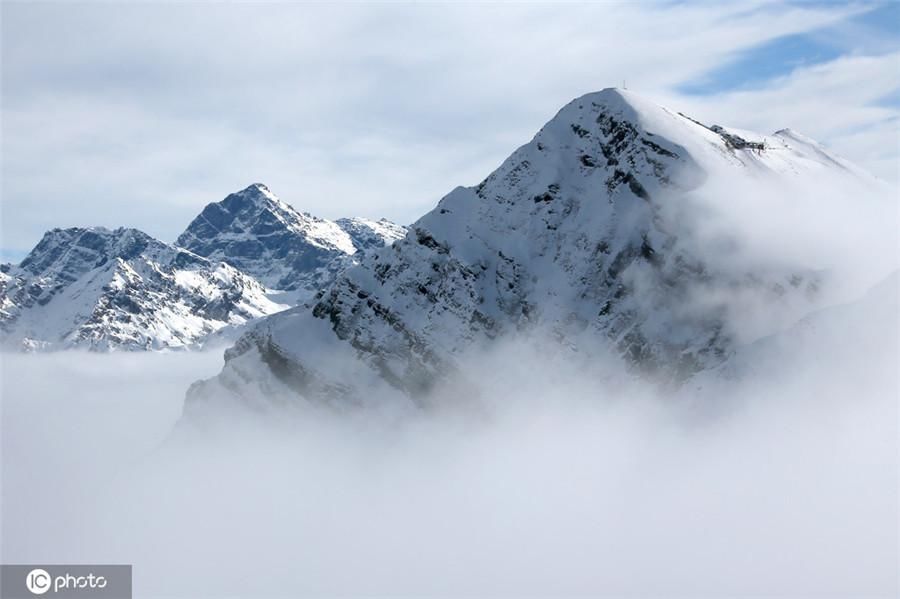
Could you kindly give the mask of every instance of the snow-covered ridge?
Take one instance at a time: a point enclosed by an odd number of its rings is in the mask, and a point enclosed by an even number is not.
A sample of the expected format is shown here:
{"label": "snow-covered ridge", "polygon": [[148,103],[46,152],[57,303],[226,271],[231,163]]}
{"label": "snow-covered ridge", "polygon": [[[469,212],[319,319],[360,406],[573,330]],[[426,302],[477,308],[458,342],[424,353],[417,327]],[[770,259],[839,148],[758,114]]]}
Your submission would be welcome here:
{"label": "snow-covered ridge", "polygon": [[360,253],[388,244],[403,235],[406,229],[384,220],[374,221],[358,218],[342,219],[337,223],[297,212],[259,183],[208,206],[172,246],[135,229],[108,229],[101,227],[54,229],[48,232],[19,265],[0,266],[0,341],[4,346],[29,350],[81,347],[96,350],[197,348],[211,340],[222,342],[234,337],[239,328],[256,319],[286,309],[299,298],[309,297],[357,260]]}
{"label": "snow-covered ridge", "polygon": [[95,350],[126,349],[172,349],[198,346],[212,333],[228,326],[240,325],[286,308],[267,298],[265,288],[252,278],[225,264],[212,262],[186,250],[163,243],[138,230],[122,228],[114,230],[96,227],[50,230],[19,266],[7,268],[0,290],[3,303],[0,316],[4,345],[28,349],[60,349],[77,347]]}
{"label": "snow-covered ridge", "polygon": [[354,405],[385,392],[421,401],[450,374],[465,377],[458,358],[470,349],[487,347],[504,336],[534,333],[559,345],[547,351],[565,351],[581,357],[613,352],[631,369],[675,384],[725,361],[748,334],[735,328],[735,314],[750,306],[762,307],[762,318],[753,335],[766,335],[769,315],[801,315],[815,306],[819,274],[797,265],[777,263],[748,266],[695,234],[697,195],[714,195],[706,201],[728,202],[713,183],[744,189],[770,189],[826,174],[863,193],[874,180],[810,140],[787,130],[768,135],[709,126],[624,90],[608,89],[574,99],[478,186],[456,188],[413,225],[402,240],[364,256],[357,267],[346,270],[321,295],[311,311],[302,306],[266,319],[228,351],[226,365],[220,377],[193,386],[187,409],[229,397],[244,402],[275,394],[286,400],[304,399]]}

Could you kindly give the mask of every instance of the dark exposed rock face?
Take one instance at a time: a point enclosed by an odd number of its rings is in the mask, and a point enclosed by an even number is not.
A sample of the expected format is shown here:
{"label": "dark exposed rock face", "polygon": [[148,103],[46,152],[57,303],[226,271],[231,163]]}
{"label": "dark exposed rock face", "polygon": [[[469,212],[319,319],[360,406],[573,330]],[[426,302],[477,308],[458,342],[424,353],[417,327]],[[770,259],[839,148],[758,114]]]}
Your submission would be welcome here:
{"label": "dark exposed rock face", "polygon": [[262,184],[254,184],[239,192],[230,195],[220,202],[209,204],[178,238],[176,244],[209,259],[225,262],[253,276],[272,289],[289,290],[305,289],[311,294],[343,268],[352,263],[352,257],[358,252],[383,246],[402,236],[404,228],[385,220],[341,219],[335,222],[298,212],[280,200]]}

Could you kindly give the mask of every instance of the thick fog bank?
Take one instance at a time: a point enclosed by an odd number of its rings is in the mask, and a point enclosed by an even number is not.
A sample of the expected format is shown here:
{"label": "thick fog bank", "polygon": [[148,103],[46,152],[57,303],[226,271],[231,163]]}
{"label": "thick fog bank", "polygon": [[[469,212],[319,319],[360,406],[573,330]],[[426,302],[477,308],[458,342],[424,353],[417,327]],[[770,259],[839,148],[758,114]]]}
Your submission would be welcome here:
{"label": "thick fog bank", "polygon": [[188,425],[169,438],[188,382],[216,371],[221,358],[215,354],[5,356],[3,367],[3,561],[8,562],[133,563],[137,597],[402,595],[781,596],[892,596],[898,592],[898,516],[897,299],[896,278],[874,299],[852,309],[838,308],[751,348],[726,377],[705,377],[663,398],[652,388],[620,379],[603,383],[585,374],[584,364],[549,358],[545,348],[507,346],[472,363],[487,392],[428,414],[339,415],[310,410],[291,417],[234,412],[205,432]]}
{"label": "thick fog bank", "polygon": [[[222,365],[221,352],[199,353],[128,353],[100,354],[74,351],[45,354],[0,353],[0,409],[2,473],[2,562],[52,561],[60,536],[83,519],[86,507],[94,502],[102,486],[135,469],[165,441],[182,410],[184,391],[197,377],[213,375]],[[91,562],[89,558],[73,558],[77,562]]]}

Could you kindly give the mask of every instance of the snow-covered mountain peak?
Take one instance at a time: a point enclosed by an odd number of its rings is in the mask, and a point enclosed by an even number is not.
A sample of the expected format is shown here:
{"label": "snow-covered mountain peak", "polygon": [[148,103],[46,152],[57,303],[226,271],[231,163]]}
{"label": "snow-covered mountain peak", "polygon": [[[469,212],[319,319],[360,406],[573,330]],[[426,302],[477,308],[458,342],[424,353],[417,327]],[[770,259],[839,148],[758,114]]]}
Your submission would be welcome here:
{"label": "snow-covered mountain peak", "polygon": [[261,183],[253,183],[240,193],[253,191],[254,190],[263,196],[271,201],[280,203],[281,201],[275,195],[265,184]]}
{"label": "snow-covered mountain peak", "polygon": [[281,200],[264,185],[256,183],[218,202],[207,205],[178,238],[176,244],[208,258],[225,262],[253,276],[272,289],[295,291],[302,290],[309,296],[347,263],[347,259],[359,251],[390,244],[406,230],[389,222],[346,219],[336,222],[299,212]]}
{"label": "snow-covered mountain peak", "polygon": [[[136,229],[128,228],[119,228],[112,230],[102,227],[73,227],[48,231],[37,245],[20,263],[19,268],[35,276],[61,275],[67,277],[76,277],[80,274],[114,259],[129,260],[143,253],[150,253],[156,255],[171,253],[170,248],[165,244]],[[180,258],[184,263],[199,258],[184,251],[184,256]]]}
{"label": "snow-covered mountain peak", "polygon": [[[263,213],[269,213],[273,217],[281,220],[286,223],[290,223],[302,216],[289,205],[276,196],[268,187],[261,183],[255,183],[242,190],[228,196],[220,202],[209,204],[204,211],[208,210],[215,211],[216,215],[211,224],[225,224],[234,219],[242,221],[264,218]],[[212,214],[206,214],[207,219]]]}
{"label": "snow-covered mountain peak", "polygon": [[[732,167],[738,167],[760,176],[779,178],[787,183],[810,173],[830,173],[836,166],[868,185],[878,185],[874,177],[832,153],[816,141],[789,128],[782,129],[772,134],[764,134],[700,120],[684,113],[672,110],[630,90],[609,88],[577,98],[565,106],[535,137],[531,143],[546,146],[548,140],[570,140],[569,146],[582,149],[592,141],[600,141],[603,152],[620,150],[623,146],[644,147],[645,159],[633,152],[628,158],[635,177],[649,169],[657,179],[664,177],[667,183],[690,189],[702,183],[709,177],[732,177]],[[595,162],[594,157],[587,153],[586,161]]]}
{"label": "snow-covered mountain peak", "polygon": [[255,183],[238,192],[231,194],[221,201],[208,204],[182,235],[177,243],[185,247],[189,246],[194,237],[218,234],[235,236],[239,235],[266,234],[275,232],[279,229],[289,229],[308,238],[312,242],[324,245],[333,244],[348,249],[353,249],[338,227],[321,227],[326,221],[298,211],[281,200],[264,185],[260,183]]}
{"label": "snow-covered mountain peak", "polygon": [[640,119],[642,114],[650,114],[659,110],[667,111],[665,108],[638,94],[622,88],[610,87],[594,92],[587,93],[572,100],[560,110],[557,116],[570,112],[597,109],[608,114],[615,115],[627,120],[636,121]]}
{"label": "snow-covered mountain peak", "polygon": [[281,310],[287,307],[270,301],[262,284],[226,264],[212,262],[187,250],[166,244],[138,230],[129,228],[76,227],[50,230],[18,266],[10,266],[0,280],[0,338],[4,345],[26,349],[83,347],[95,350],[184,348],[201,345],[210,334]]}
{"label": "snow-covered mountain peak", "polygon": [[334,222],[294,210],[261,183],[256,183],[205,207],[173,246],[133,228],[75,227],[49,230],[19,265],[0,265],[0,341],[3,345],[27,349],[83,347],[94,349],[155,349],[197,347],[210,340],[223,342],[248,321],[273,313],[310,298],[366,252],[389,244],[404,235],[406,229],[389,222],[354,218]]}
{"label": "snow-covered mountain peak", "polygon": [[[717,208],[731,205],[738,190],[753,202],[766,195],[767,206],[790,200],[794,185],[829,174],[859,189],[860,180],[840,160],[789,131],[768,136],[705,122],[658,105],[628,90],[610,88],[572,100],[476,187],[456,187],[391,247],[374,250],[341,275],[318,298],[312,310],[301,307],[270,317],[230,350],[225,370],[215,381],[194,387],[191,397],[259,395],[254,380],[270,389],[273,378],[282,381],[284,394],[334,401],[363,402],[379,388],[391,388],[417,400],[448,375],[461,373],[459,358],[472,348],[488,347],[498,338],[535,332],[581,360],[607,351],[618,355],[634,370],[674,383],[722,363],[738,345],[790,322],[814,304],[820,284],[817,272],[797,263],[740,260],[735,252],[737,232],[727,228],[716,238],[697,233]],[[321,356],[346,356],[338,364]]]}

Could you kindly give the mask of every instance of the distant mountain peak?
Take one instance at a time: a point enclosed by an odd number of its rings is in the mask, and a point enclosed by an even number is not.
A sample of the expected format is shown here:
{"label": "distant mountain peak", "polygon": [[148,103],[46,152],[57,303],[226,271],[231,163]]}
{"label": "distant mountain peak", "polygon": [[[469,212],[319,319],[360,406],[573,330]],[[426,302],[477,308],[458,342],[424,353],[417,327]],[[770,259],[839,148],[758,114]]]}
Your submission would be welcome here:
{"label": "distant mountain peak", "polygon": [[237,192],[230,194],[221,201],[208,204],[188,228],[196,228],[197,221],[210,226],[217,230],[228,230],[229,227],[240,226],[255,220],[265,219],[289,223],[299,218],[299,213],[282,201],[264,185],[260,183],[255,183]]}
{"label": "distant mountain peak", "polygon": [[61,349],[75,347],[97,350],[185,348],[199,346],[212,334],[286,308],[266,297],[265,288],[252,278],[223,263],[214,263],[191,252],[159,241],[139,230],[129,228],[73,227],[48,231],[20,265],[8,267],[0,279],[0,340],[5,346],[26,349]]}
{"label": "distant mountain peak", "polygon": [[199,346],[214,336],[221,341],[249,321],[287,308],[291,303],[310,298],[345,269],[355,264],[362,253],[388,244],[405,235],[405,229],[386,220],[372,221],[361,218],[341,219],[340,223],[297,212],[259,182],[206,206],[172,246],[136,229],[123,227],[112,229],[101,226],[57,228],[47,231],[19,265],[0,265],[0,344],[35,350],[86,346],[94,350],[183,348]]}
{"label": "distant mountain peak", "polygon": [[45,273],[50,270],[66,271],[70,273],[80,272],[91,267],[96,261],[117,258],[129,259],[143,252],[149,247],[163,248],[165,244],[136,229],[121,227],[113,230],[103,227],[85,227],[56,228],[47,232],[29,254],[19,263],[19,268],[35,275]]}
{"label": "distant mountain peak", "polygon": [[228,196],[220,202],[214,203],[230,210],[240,209],[250,207],[269,207],[273,205],[281,208],[286,206],[267,186],[261,183],[254,183],[243,189]]}
{"label": "distant mountain peak", "polygon": [[393,224],[375,223],[366,227],[366,219],[349,219],[350,226],[300,212],[281,200],[263,184],[256,183],[217,202],[209,204],[177,239],[176,244],[208,258],[225,262],[252,275],[272,289],[293,291],[304,290],[306,296],[314,295],[323,281],[348,264],[347,259],[361,250],[382,246],[402,236],[404,229]]}

